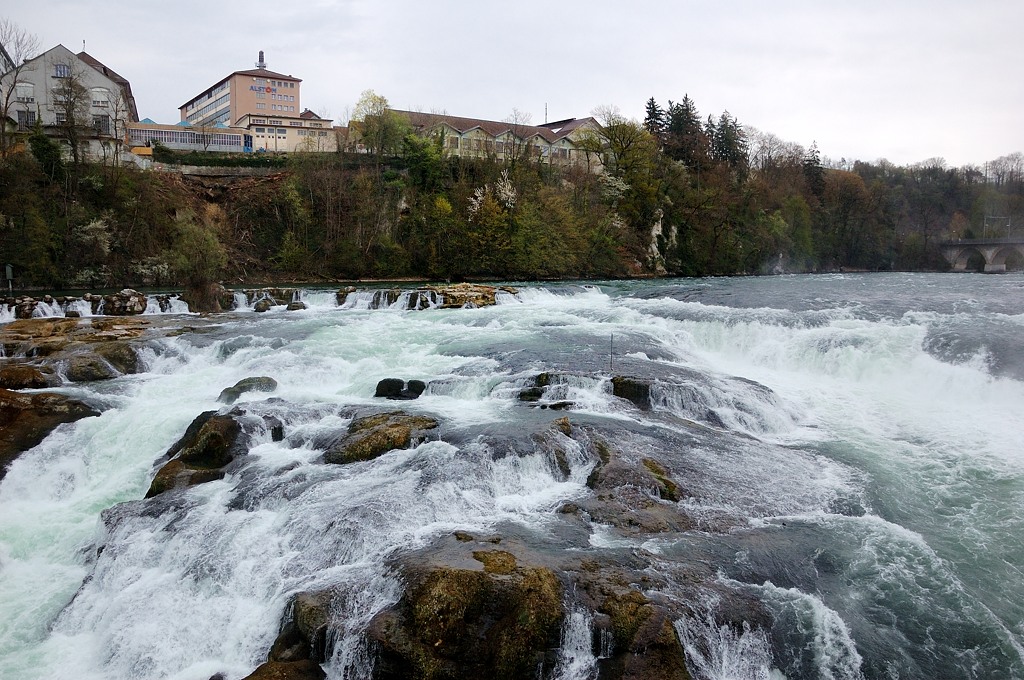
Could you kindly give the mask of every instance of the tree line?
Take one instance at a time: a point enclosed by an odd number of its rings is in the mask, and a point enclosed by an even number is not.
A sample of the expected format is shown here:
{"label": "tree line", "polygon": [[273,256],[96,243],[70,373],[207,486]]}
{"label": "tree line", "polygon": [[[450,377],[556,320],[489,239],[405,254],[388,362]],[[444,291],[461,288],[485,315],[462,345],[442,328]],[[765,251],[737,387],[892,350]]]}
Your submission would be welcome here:
{"label": "tree line", "polygon": [[[56,288],[144,285],[167,286],[204,277],[232,282],[417,277],[454,280],[467,278],[526,279],[668,275],[695,276],[838,270],[945,269],[937,244],[948,238],[1020,235],[1024,209],[1024,159],[1018,152],[977,167],[950,168],[938,158],[907,167],[880,161],[830,162],[812,145],[807,148],[743,125],[728,112],[704,118],[689,96],[663,105],[649,99],[644,121],[629,120],[611,106],[597,110],[601,133],[579,142],[601,157],[604,171],[548,164],[528,155],[469,159],[449,155],[442,134],[417,134],[376,94],[358,112],[353,125],[364,126],[369,153],[293,153],[269,177],[213,181],[90,162],[66,153],[39,129],[0,158],[0,253],[16,270],[16,285]],[[197,243],[208,257],[195,258]]]}

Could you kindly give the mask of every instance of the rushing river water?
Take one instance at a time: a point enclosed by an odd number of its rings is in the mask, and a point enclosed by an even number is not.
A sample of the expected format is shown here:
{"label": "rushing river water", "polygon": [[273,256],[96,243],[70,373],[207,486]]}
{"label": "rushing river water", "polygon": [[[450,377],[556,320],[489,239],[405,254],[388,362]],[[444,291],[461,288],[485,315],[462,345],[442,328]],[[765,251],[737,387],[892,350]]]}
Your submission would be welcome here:
{"label": "rushing river water", "polygon": [[[242,678],[265,659],[289,600],[298,592],[334,586],[352,593],[326,670],[330,678],[367,678],[372,662],[360,635],[371,617],[397,600],[402,588],[385,566],[386,559],[458,530],[487,531],[502,525],[542,533],[552,526],[562,503],[586,498],[592,460],[572,458],[568,476],[555,475],[540,455],[488,456],[470,435],[457,443],[434,440],[357,465],[324,465],[317,439],[346,425],[343,407],[372,405],[376,382],[387,377],[425,380],[427,393],[402,408],[442,418],[450,432],[515,431],[552,414],[520,403],[516,394],[541,371],[566,375],[547,396],[573,404],[564,416],[602,429],[620,447],[654,451],[686,493],[681,503],[697,528],[637,537],[595,522],[584,550],[627,550],[644,555],[666,583],[694,555],[712,567],[718,587],[756,597],[772,615],[770,631],[719,628],[698,602],[675,625],[696,678],[1024,678],[1024,276],[877,274],[528,286],[485,309],[370,309],[369,296],[354,296],[340,309],[329,292],[304,292],[307,311],[233,312],[206,319],[179,317],[196,331],[160,340],[144,354],[148,371],[105,382],[65,386],[61,391],[104,404],[103,415],[63,426],[14,463],[0,485],[0,679],[179,679]],[[272,376],[280,384],[267,408],[285,423],[286,440],[258,437],[241,472],[161,499],[143,500],[157,461],[200,412],[218,408],[220,390],[254,374]],[[597,677],[588,611],[576,608],[565,619],[561,660],[553,675],[565,680]],[[611,395],[613,374],[655,379],[651,411]],[[683,582],[665,597],[696,597]],[[239,404],[263,401],[267,394],[246,393]]]}

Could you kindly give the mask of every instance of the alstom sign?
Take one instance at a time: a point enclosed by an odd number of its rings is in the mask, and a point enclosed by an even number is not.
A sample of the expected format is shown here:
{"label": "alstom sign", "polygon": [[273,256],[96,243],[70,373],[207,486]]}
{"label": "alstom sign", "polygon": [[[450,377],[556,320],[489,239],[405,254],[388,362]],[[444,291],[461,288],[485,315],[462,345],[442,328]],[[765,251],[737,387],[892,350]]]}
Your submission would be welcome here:
{"label": "alstom sign", "polygon": [[277,93],[277,87],[262,86],[252,85],[250,87],[250,91],[258,92],[273,93]]}

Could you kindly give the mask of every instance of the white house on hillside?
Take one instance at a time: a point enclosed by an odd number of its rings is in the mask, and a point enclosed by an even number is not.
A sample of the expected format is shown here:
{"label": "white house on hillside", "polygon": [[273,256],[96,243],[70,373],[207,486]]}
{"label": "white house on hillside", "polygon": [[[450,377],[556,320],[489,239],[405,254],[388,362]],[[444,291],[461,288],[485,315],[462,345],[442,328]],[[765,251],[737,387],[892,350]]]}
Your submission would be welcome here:
{"label": "white house on hillside", "polygon": [[62,45],[57,45],[13,71],[9,71],[0,78],[0,93],[7,95],[13,93],[8,115],[22,132],[32,131],[38,120],[46,134],[67,145],[75,141],[81,158],[105,159],[118,152],[123,142],[127,123],[138,121],[136,104],[128,81],[85,52],[75,54]]}

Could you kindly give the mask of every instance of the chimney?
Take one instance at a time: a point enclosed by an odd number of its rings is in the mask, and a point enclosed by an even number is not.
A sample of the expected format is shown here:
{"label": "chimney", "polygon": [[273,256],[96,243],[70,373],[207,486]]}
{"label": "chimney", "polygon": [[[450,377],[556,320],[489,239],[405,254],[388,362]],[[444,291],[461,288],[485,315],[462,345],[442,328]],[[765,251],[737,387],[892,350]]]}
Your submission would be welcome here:
{"label": "chimney", "polygon": [[260,69],[266,69],[266,64],[264,56],[264,51],[260,49],[259,54],[259,59],[257,63],[256,62],[256,67]]}

